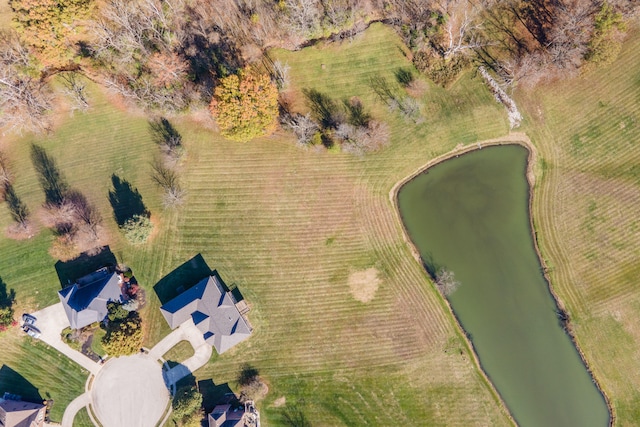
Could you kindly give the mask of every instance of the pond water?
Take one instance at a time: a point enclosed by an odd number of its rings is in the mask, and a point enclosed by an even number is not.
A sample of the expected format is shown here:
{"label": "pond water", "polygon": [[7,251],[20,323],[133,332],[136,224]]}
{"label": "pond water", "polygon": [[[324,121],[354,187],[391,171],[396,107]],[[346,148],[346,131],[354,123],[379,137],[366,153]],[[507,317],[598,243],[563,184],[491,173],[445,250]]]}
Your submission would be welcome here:
{"label": "pond water", "polygon": [[535,249],[529,222],[529,190],[526,174],[528,151],[517,144],[480,149],[443,162],[429,169],[404,185],[399,191],[398,202],[403,221],[427,268],[432,272],[444,268],[453,272],[460,285],[449,297],[452,308],[473,343],[481,364],[520,426],[608,426],[609,412],[603,397],[594,384],[575,347],[562,328]]}

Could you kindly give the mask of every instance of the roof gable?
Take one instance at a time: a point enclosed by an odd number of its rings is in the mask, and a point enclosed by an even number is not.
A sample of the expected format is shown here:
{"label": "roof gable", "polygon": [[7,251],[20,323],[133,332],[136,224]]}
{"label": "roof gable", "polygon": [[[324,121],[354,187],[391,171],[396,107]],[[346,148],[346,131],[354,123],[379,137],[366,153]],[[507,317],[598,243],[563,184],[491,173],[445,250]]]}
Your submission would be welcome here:
{"label": "roof gable", "polygon": [[246,321],[237,308],[230,292],[225,290],[221,281],[215,274],[202,280],[161,307],[161,312],[173,330],[191,317],[194,323],[201,332],[206,342],[215,347],[217,353],[222,353],[247,338],[251,334],[251,330]]}
{"label": "roof gable", "polygon": [[30,402],[0,399],[0,423],[7,427],[28,427],[41,425],[44,418],[44,405]]}
{"label": "roof gable", "polygon": [[103,320],[108,312],[106,305],[108,301],[121,301],[122,297],[120,286],[120,279],[118,274],[105,269],[101,269],[76,281],[76,283],[65,288],[58,293],[72,328],[78,329],[94,322]]}

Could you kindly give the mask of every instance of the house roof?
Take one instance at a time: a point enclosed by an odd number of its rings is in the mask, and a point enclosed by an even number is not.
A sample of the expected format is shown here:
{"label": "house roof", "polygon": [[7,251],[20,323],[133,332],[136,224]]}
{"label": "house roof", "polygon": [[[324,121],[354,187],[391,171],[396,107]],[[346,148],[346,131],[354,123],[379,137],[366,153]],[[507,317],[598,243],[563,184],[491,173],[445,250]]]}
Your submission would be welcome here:
{"label": "house roof", "polygon": [[22,401],[0,399],[0,426],[7,427],[38,427],[43,425],[44,417],[44,405],[40,404]]}
{"label": "house roof", "polygon": [[244,412],[244,408],[237,408],[233,411],[230,404],[226,404],[224,405],[217,405],[209,415],[208,419],[209,427],[237,427],[245,425],[243,418]]}
{"label": "house roof", "polygon": [[107,307],[107,302],[112,301],[122,301],[122,295],[119,283],[120,279],[118,274],[105,268],[103,268],[79,279],[73,284],[59,291],[59,298],[62,303],[70,323],[71,329],[78,329],[97,321],[102,321],[106,316],[108,312]]}
{"label": "house roof", "polygon": [[230,292],[226,291],[219,276],[215,272],[213,275],[203,279],[194,286],[188,289],[161,307],[161,312],[173,330],[190,318],[202,333],[206,342],[214,347],[218,353],[222,353],[249,337],[251,333],[251,329],[237,308]]}

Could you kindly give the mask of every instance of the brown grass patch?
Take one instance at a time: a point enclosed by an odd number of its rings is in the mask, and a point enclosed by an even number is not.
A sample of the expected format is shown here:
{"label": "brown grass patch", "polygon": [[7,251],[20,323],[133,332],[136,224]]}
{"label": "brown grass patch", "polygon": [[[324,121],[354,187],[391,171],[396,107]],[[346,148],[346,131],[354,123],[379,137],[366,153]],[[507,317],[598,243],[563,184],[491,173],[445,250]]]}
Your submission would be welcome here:
{"label": "brown grass patch", "polygon": [[359,271],[351,274],[349,277],[348,282],[351,294],[357,300],[361,302],[366,303],[372,300],[381,282],[378,276],[378,272],[376,268],[372,267],[363,271]]}
{"label": "brown grass patch", "polygon": [[281,407],[285,405],[286,403],[286,398],[285,396],[281,396],[273,402],[272,406],[278,408],[276,407]]}

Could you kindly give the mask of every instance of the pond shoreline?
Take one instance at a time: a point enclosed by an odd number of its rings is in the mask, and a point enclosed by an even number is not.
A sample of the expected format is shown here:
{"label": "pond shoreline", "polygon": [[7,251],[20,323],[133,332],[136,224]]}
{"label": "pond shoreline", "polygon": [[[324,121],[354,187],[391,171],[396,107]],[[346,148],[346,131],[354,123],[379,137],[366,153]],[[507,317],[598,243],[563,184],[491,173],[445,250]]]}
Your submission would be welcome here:
{"label": "pond shoreline", "polygon": [[[562,313],[567,313],[565,307],[553,288],[548,272],[548,268],[539,248],[536,229],[534,224],[532,207],[536,176],[534,170],[536,166],[538,155],[535,147],[525,133],[515,132],[502,137],[478,142],[466,145],[459,145],[452,150],[431,160],[406,177],[397,182],[389,192],[389,198],[393,206],[395,215],[403,231],[403,239],[407,243],[412,255],[425,271],[425,265],[419,252],[409,235],[400,212],[398,201],[399,190],[406,184],[432,167],[451,159],[486,147],[506,145],[518,145],[524,147],[528,153],[527,159],[526,176],[528,187],[528,206],[529,226],[542,274],[558,311]],[[518,425],[505,401],[484,369],[480,361],[473,343],[446,297],[440,296],[448,308],[455,321],[459,333],[467,344],[468,348],[471,352],[477,368],[493,393],[496,399],[500,402],[508,417],[514,425]],[[589,364],[576,339],[572,324],[570,320],[563,325],[563,329],[570,339],[597,390],[603,398],[609,413],[609,426],[613,426],[616,418],[613,406],[609,397],[604,391]]]}

